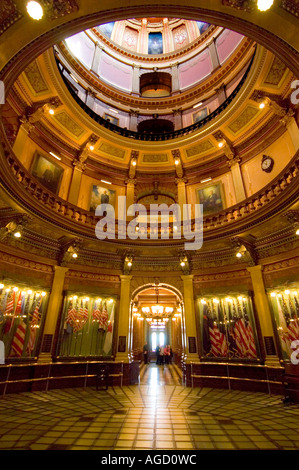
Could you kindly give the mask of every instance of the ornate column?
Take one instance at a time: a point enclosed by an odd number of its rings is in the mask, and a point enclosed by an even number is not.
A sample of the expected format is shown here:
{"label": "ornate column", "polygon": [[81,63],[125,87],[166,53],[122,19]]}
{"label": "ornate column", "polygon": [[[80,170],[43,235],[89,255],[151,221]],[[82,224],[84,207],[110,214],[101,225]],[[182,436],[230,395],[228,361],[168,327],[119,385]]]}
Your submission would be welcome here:
{"label": "ornate column", "polygon": [[132,95],[135,96],[140,96],[140,66],[138,65],[134,64],[132,65],[133,69],[132,86]]}
{"label": "ornate column", "polygon": [[85,162],[88,157],[90,152],[93,150],[94,146],[98,139],[96,135],[92,134],[89,139],[87,143],[82,147],[81,151],[78,156],[78,157],[73,163],[74,168],[68,197],[68,201],[72,204],[77,205],[81,183],[82,175],[86,168]]}
{"label": "ornate column", "polygon": [[33,129],[35,123],[41,120],[44,116],[48,114],[53,115],[55,111],[62,103],[58,97],[54,97],[47,101],[43,101],[35,103],[34,106],[27,108],[25,113],[20,119],[20,127],[13,147],[14,153],[18,156],[20,155],[24,147],[27,138],[30,133]]}
{"label": "ornate column", "polygon": [[174,120],[174,129],[177,130],[182,129],[182,112],[181,108],[179,109],[177,109],[173,110]]}
{"label": "ornate column", "polygon": [[33,124],[29,122],[27,118],[23,117],[20,120],[20,125],[13,147],[13,151],[18,158],[21,155],[27,140],[31,131],[33,130],[34,126]]}
{"label": "ornate column", "polygon": [[197,335],[195,313],[195,311],[193,281],[194,276],[189,274],[190,275],[182,275],[181,278],[183,280],[184,292],[184,312],[185,334],[186,335],[185,342],[186,347],[185,352],[185,358],[187,362],[195,361],[198,360],[198,354]]}
{"label": "ornate column", "polygon": [[172,72],[171,71],[172,79],[172,95],[175,95],[179,93],[180,92],[179,73],[178,66],[178,62],[171,64],[171,68]]}
{"label": "ornate column", "polygon": [[95,45],[95,49],[92,63],[91,68],[92,71],[98,75],[99,75],[99,71],[100,63],[103,51],[104,51],[104,47],[99,44],[99,42],[96,42]]}
{"label": "ornate column", "polygon": [[147,20],[148,19],[144,18],[142,20],[142,25],[140,30],[139,37],[138,52],[142,54],[147,54],[148,52],[148,37],[147,24]]}
{"label": "ornate column", "polygon": [[220,63],[216,46],[216,42],[214,37],[207,45],[209,49],[210,56],[212,65],[212,70],[213,72],[219,68],[220,67]]}
{"label": "ornate column", "polygon": [[94,106],[96,94],[94,91],[89,88],[88,88],[86,92],[86,104],[89,108],[93,110],[94,108]]}
{"label": "ornate column", "polygon": [[43,333],[42,346],[42,351],[39,356],[39,362],[50,362],[52,358],[53,350],[53,342],[57,324],[58,317],[61,309],[63,299],[63,295],[65,276],[69,268],[60,266],[54,266],[54,277],[53,281],[47,309],[45,324]]}
{"label": "ornate column", "polygon": [[230,141],[221,131],[217,131],[213,136],[214,136],[218,143],[219,148],[221,148],[226,156],[228,165],[231,170],[232,177],[235,193],[237,203],[243,201],[246,197],[245,188],[240,167],[239,163],[242,162],[240,158],[236,153],[235,149]]}
{"label": "ornate column", "polygon": [[119,361],[129,362],[130,346],[131,329],[130,320],[130,285],[132,277],[133,276],[125,274],[120,276],[121,282],[120,302],[119,307],[118,334],[118,342],[117,349],[116,360]]}
{"label": "ornate column", "polygon": [[[268,300],[265,289],[261,265],[251,266],[246,268],[250,272],[253,288],[254,296],[254,300],[257,311],[262,334],[264,342],[264,349],[266,353],[266,365],[279,365],[279,359],[277,353],[277,348],[272,319]],[[269,350],[269,345],[276,345],[276,355],[274,352]]]}
{"label": "ornate column", "polygon": [[229,168],[230,166],[232,176],[235,193],[237,203],[245,200],[246,198],[245,189],[241,171],[239,163],[241,161],[238,157],[230,160],[228,162]]}
{"label": "ornate column", "polygon": [[130,119],[129,130],[137,132],[138,116],[138,111],[136,110],[130,110]]}
{"label": "ornate column", "polygon": [[222,84],[221,86],[216,89],[215,88],[216,95],[217,93],[218,104],[219,106],[225,101],[227,97],[226,92],[226,88],[225,84]]}
{"label": "ornate column", "polygon": [[125,181],[126,185],[127,185],[126,192],[126,196],[127,210],[130,205],[131,205],[135,203],[135,192],[136,178],[135,180],[136,173],[136,169],[139,153],[140,152],[132,150],[131,155],[129,171],[128,177]]}

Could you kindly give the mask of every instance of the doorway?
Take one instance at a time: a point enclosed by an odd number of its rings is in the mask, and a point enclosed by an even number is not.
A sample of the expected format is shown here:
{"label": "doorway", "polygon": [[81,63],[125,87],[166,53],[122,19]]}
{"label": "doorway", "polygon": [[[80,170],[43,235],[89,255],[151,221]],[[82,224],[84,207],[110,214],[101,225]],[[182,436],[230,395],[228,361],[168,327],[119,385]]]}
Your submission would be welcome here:
{"label": "doorway", "polygon": [[[157,346],[171,348],[172,360],[175,363],[180,364],[184,348],[183,303],[182,294],[175,287],[162,283],[146,284],[138,289],[132,294],[131,309],[131,350],[134,360],[144,361],[148,364],[156,364],[157,360]],[[143,349],[146,344],[148,351],[148,359],[146,360],[143,353]]]}

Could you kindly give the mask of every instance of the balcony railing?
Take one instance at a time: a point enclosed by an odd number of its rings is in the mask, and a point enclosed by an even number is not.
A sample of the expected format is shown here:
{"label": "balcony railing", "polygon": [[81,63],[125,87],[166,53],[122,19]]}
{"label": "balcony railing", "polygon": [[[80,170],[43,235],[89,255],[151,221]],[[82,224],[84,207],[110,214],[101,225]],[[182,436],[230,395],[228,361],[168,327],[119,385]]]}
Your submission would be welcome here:
{"label": "balcony railing", "polygon": [[[243,201],[220,212],[204,217],[203,222],[203,228],[205,240],[214,236],[227,236],[231,233],[256,225],[287,208],[299,198],[298,189],[299,150],[291,162],[274,180],[261,190]],[[95,227],[100,218],[95,216],[95,213],[86,210],[74,205],[52,193],[40,184],[23,166],[12,153],[7,152],[6,161],[1,167],[2,180],[9,191],[14,194],[14,198],[20,201],[21,205],[40,215],[44,219],[54,220],[58,225],[95,237]],[[165,238],[165,229],[159,223],[158,231],[154,232],[149,222],[146,229],[148,238],[153,239],[155,234],[159,240]],[[169,238],[174,240],[179,238],[177,233],[183,233],[183,221],[174,235],[173,224],[168,230]],[[190,228],[194,233],[195,223],[193,219],[190,223]],[[116,219],[115,226],[116,240],[118,231],[118,222]]]}
{"label": "balcony railing", "polygon": [[239,93],[244,84],[249,73],[256,54],[256,48],[254,53],[246,70],[242,78],[237,86],[225,101],[215,110],[198,122],[184,128],[168,132],[157,133],[153,132],[149,133],[132,131],[118,126],[103,118],[89,107],[78,95],[76,91],[67,78],[68,71],[64,67],[56,55],[56,62],[62,78],[69,92],[77,103],[84,111],[86,114],[102,126],[115,133],[123,137],[145,141],[162,141],[175,139],[192,133],[198,130],[219,116],[223,112]]}

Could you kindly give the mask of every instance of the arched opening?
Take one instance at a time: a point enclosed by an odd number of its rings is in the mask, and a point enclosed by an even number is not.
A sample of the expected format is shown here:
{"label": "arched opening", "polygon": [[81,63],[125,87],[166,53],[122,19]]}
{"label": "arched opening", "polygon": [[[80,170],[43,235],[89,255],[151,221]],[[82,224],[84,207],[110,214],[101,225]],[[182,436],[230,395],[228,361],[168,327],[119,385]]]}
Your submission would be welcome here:
{"label": "arched opening", "polygon": [[180,364],[184,348],[184,307],[182,295],[177,289],[168,284],[147,284],[137,289],[132,295],[131,308],[131,351],[132,357],[145,363],[154,363],[158,365]]}

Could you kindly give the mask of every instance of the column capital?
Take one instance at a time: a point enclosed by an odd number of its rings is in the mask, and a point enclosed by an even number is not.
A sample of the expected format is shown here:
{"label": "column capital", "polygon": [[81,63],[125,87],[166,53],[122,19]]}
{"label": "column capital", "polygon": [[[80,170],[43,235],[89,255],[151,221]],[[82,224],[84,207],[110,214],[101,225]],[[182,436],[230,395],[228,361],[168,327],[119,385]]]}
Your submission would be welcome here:
{"label": "column capital", "polygon": [[55,267],[54,265],[54,272],[65,274],[69,271],[69,268],[68,267],[56,265]]}
{"label": "column capital", "polygon": [[251,273],[256,273],[260,272],[260,274],[263,270],[263,266],[261,265],[254,265],[256,266],[252,266],[245,268]]}
{"label": "column capital", "polygon": [[181,279],[184,281],[193,281],[194,277],[194,275],[193,274],[190,274],[186,275],[181,275]]}
{"label": "column capital", "polygon": [[132,275],[128,275],[124,274],[119,276],[121,277],[120,278],[122,282],[125,281],[127,282],[132,281],[130,280],[134,277]]}

